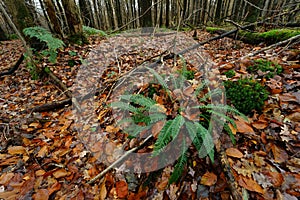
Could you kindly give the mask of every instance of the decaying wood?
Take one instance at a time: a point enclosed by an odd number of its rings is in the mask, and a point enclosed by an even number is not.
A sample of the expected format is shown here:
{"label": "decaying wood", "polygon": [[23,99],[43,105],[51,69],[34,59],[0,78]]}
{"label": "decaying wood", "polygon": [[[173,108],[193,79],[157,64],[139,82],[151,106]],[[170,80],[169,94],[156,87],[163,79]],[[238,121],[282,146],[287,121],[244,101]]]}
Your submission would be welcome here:
{"label": "decaying wood", "polygon": [[62,108],[67,105],[72,103],[72,99],[70,98],[60,101],[56,101],[49,103],[48,103],[34,107],[34,108],[30,110],[33,112],[42,112],[56,109],[61,108]]}

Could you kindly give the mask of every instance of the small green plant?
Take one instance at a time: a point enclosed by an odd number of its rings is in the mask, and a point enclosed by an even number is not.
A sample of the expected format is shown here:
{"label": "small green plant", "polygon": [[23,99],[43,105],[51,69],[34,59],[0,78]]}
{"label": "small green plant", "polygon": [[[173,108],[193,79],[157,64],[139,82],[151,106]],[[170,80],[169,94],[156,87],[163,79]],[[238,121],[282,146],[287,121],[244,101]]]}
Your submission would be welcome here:
{"label": "small green plant", "polygon": [[9,40],[14,40],[19,38],[17,34],[9,34],[8,37]]}
{"label": "small green plant", "polygon": [[53,36],[49,31],[42,27],[28,27],[23,30],[23,33],[28,37],[37,39],[42,42],[45,42],[47,47],[48,48],[44,50],[39,53],[44,56],[49,56],[49,61],[53,63],[55,63],[56,62],[57,54],[58,49],[62,48],[64,45],[63,41],[57,38],[53,37]]}
{"label": "small green plant", "polygon": [[267,60],[259,59],[254,61],[254,65],[248,67],[247,70],[249,72],[257,72],[259,70],[267,73],[263,76],[268,79],[271,78],[272,78],[277,74],[281,74],[283,70],[283,68],[279,65]]}
{"label": "small green plant", "polygon": [[235,76],[235,71],[232,69],[223,73],[225,74],[227,78],[231,78]]}
{"label": "small green plant", "polygon": [[96,29],[91,27],[85,26],[83,26],[83,30],[85,34],[86,33],[88,35],[94,35],[103,36],[107,36],[107,35],[104,31]]}
{"label": "small green plant", "polygon": [[[207,87],[207,83],[203,82],[196,90],[194,100],[197,99],[200,101],[187,111],[187,108],[181,107],[177,111],[176,115],[168,115],[164,109],[164,105],[159,104],[149,96],[145,96],[141,94],[121,95],[119,100],[111,103],[110,106],[128,113],[127,117],[119,121],[119,124],[122,128],[130,137],[138,137],[141,132],[149,131],[159,121],[165,122],[157,137],[152,154],[155,156],[159,155],[166,149],[168,144],[178,138],[182,131],[186,131],[198,152],[199,157],[209,156],[212,162],[214,161],[214,142],[211,135],[212,131],[212,125],[209,120],[214,120],[216,126],[224,126],[224,130],[228,132],[233,142],[235,142],[229,124],[236,127],[234,120],[226,114],[229,113],[241,116],[245,118],[247,117],[237,110],[227,105],[219,104],[211,104],[207,103],[207,100],[214,95],[219,94],[219,91],[212,90],[207,92],[204,96],[200,98],[200,94],[204,92]],[[154,70],[150,68],[146,68],[151,72],[163,91],[166,93],[169,98],[168,105],[177,101],[171,97],[172,90],[179,87],[183,90],[184,86],[183,81],[186,80],[182,74],[176,74],[171,77],[170,78],[175,88],[170,88],[164,78]],[[176,182],[181,175],[188,159],[187,148],[184,139],[180,148],[181,154],[174,168],[174,171],[169,179],[169,183]],[[196,113],[196,120],[192,120],[184,113]],[[208,118],[199,121],[203,113],[209,114]],[[207,123],[203,126],[203,120]]]}
{"label": "small green plant", "polygon": [[225,81],[226,95],[227,97],[234,106],[237,109],[241,112],[245,114],[250,114],[253,110],[260,111],[261,111],[264,104],[264,102],[268,97],[269,94],[265,87],[258,82],[252,79],[244,78],[245,79],[240,79],[237,81]]}

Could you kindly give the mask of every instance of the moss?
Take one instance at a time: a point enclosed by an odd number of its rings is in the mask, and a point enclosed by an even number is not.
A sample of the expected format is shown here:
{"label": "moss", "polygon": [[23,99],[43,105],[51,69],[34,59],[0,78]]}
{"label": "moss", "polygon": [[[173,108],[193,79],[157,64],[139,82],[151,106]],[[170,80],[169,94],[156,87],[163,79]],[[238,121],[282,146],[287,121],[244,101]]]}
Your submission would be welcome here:
{"label": "moss", "polygon": [[227,78],[231,78],[235,76],[235,71],[232,69],[223,73],[225,74]]}
{"label": "moss", "polygon": [[246,78],[244,79],[240,79],[237,81],[225,81],[224,83],[226,91],[226,96],[235,107],[237,109],[241,112],[245,114],[249,114],[254,110],[259,111],[257,112],[261,111],[263,106],[264,106],[264,102],[268,97],[269,93],[266,89],[265,87],[255,80]]}
{"label": "moss", "polygon": [[252,44],[258,44],[262,42],[264,42],[268,44],[271,44],[279,42],[285,40],[289,38],[300,34],[300,30],[284,29],[275,29],[266,32],[260,33],[257,32],[255,33],[247,31],[239,31],[239,35],[242,39],[244,42]]}
{"label": "moss", "polygon": [[262,76],[259,77],[264,77],[268,79],[274,77],[274,75],[279,74],[280,74],[284,71],[283,70],[282,66],[279,65],[267,60],[262,59],[259,59],[255,60],[253,65],[249,66],[247,69],[247,71],[251,73],[255,73],[259,70],[263,72],[267,72]]}
{"label": "moss", "polygon": [[214,27],[206,27],[206,31],[212,34],[216,33],[221,30],[224,30],[222,28]]}

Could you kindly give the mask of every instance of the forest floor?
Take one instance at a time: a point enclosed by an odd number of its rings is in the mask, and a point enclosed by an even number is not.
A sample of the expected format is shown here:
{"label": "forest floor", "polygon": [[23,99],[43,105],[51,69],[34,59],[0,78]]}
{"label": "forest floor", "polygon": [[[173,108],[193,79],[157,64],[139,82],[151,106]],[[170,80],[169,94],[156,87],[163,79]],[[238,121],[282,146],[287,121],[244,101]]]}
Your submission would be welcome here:
{"label": "forest floor", "polygon": [[[85,115],[84,122],[76,123],[76,108],[69,106],[42,112],[32,112],[33,107],[69,98],[47,75],[33,81],[24,61],[15,74],[0,77],[0,199],[168,199],[230,199],[231,192],[222,165],[216,156],[214,164],[207,157],[199,158],[196,150],[192,146],[188,151],[189,158],[188,164],[179,180],[169,185],[168,181],[174,169],[172,164],[154,172],[140,173],[138,169],[135,173],[122,169],[122,165],[108,171],[102,178],[98,179],[92,184],[87,183],[100,173],[121,155],[119,148],[131,149],[138,143],[135,139],[129,140],[114,122],[114,116],[110,108],[105,106],[113,92],[109,89],[118,85],[121,90],[127,90],[117,80],[141,63],[152,61],[164,53],[163,49],[151,48],[124,54],[105,71],[98,67],[103,72],[100,85],[92,96],[96,117],[90,117],[83,111]],[[235,135],[236,145],[232,143],[227,135],[222,136],[215,144],[222,145],[225,150],[239,191],[245,199],[296,199],[300,199],[300,64],[294,53],[300,50],[300,45],[277,47],[248,58],[237,60],[240,58],[264,47],[264,43],[258,46],[249,45],[229,38],[222,38],[202,46],[203,52],[213,62],[212,71],[220,70],[219,79],[228,80],[224,73],[232,68],[237,73],[230,80],[236,80],[242,76],[252,76],[266,85],[270,93],[261,112],[248,115],[249,121],[235,118],[237,129],[232,128]],[[101,45],[105,46],[107,39],[93,37],[90,44],[81,46],[75,45],[67,47],[59,52],[57,64],[49,63],[47,58],[41,58],[39,62],[41,66],[47,66],[67,87],[72,88],[78,80],[77,76],[81,66],[87,58],[91,58],[90,52]],[[0,42],[0,71],[10,68],[24,51],[19,40]],[[267,79],[258,77],[262,74],[249,74],[247,67],[251,66],[256,59],[266,59],[279,64],[284,68],[283,73]],[[196,71],[195,78],[191,83],[195,84],[202,75],[193,64],[188,64],[189,69]],[[141,153],[150,151],[153,147],[153,140],[137,151]],[[204,41],[213,35],[198,31],[198,41]],[[154,164],[146,163],[142,166],[131,163],[133,167],[144,169]],[[79,102],[86,107],[90,102],[84,98]],[[193,32],[185,32],[186,37],[192,38]],[[157,101],[164,102],[164,96],[158,96]],[[172,109],[166,106],[166,112],[172,113]],[[165,60],[167,66],[172,62]],[[147,90],[141,86],[140,91]],[[233,65],[230,61],[236,61]],[[73,90],[73,94],[79,91]]]}

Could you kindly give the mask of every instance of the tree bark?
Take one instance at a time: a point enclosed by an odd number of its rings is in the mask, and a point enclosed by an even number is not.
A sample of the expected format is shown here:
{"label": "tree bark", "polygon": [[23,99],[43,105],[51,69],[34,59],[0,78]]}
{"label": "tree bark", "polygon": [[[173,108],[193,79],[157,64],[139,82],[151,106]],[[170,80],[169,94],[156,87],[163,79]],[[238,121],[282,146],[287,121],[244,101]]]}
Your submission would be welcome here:
{"label": "tree bark", "polygon": [[65,13],[67,17],[67,21],[69,29],[69,34],[72,35],[77,35],[77,34],[81,35],[83,31],[82,30],[82,24],[83,26],[82,20],[79,13],[79,10],[75,2],[75,0],[62,0],[63,8],[64,6]]}
{"label": "tree bark", "polygon": [[47,12],[50,22],[51,28],[51,30],[53,30],[55,34],[56,34],[61,38],[63,38],[63,35],[60,23],[56,15],[56,13],[55,8],[51,0],[44,0],[45,6],[45,8]]}

